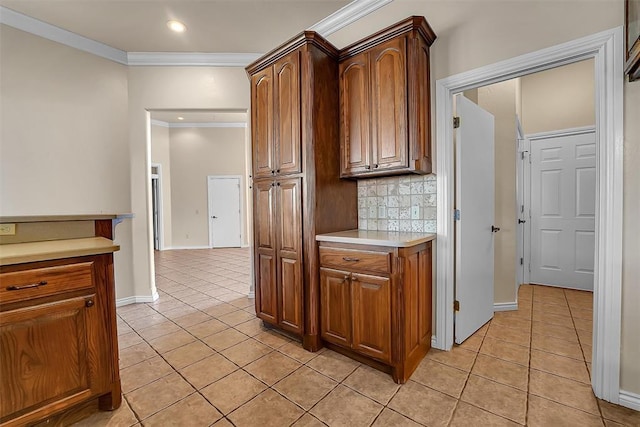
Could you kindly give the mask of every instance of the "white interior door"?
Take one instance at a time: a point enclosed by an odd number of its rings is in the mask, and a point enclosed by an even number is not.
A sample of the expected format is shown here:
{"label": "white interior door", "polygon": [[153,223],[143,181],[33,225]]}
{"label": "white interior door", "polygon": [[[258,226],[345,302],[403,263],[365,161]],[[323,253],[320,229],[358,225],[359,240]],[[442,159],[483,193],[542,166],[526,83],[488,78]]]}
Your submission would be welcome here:
{"label": "white interior door", "polygon": [[209,247],[241,247],[241,194],[240,177],[208,177],[209,230]]}
{"label": "white interior door", "polygon": [[595,230],[596,156],[595,130],[584,133],[535,139],[531,143],[531,283],[541,284],[593,291],[593,281],[595,246]]}
{"label": "white interior door", "polygon": [[494,116],[462,96],[458,95],[456,99],[457,114],[460,118],[460,125],[456,132],[456,205],[459,212],[459,219],[456,223],[456,300],[460,303],[455,318],[455,342],[460,344],[493,317],[494,291],[494,241],[492,228],[494,224],[494,175]]}

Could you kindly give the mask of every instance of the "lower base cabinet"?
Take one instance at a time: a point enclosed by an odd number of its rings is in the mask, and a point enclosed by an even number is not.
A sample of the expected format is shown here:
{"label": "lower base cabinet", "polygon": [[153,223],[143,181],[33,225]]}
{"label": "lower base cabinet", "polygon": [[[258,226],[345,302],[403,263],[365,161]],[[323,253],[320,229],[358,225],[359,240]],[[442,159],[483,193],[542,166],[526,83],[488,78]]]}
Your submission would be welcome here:
{"label": "lower base cabinet", "polygon": [[100,410],[113,410],[121,405],[121,393],[118,365],[115,311],[113,293],[113,256],[109,254],[0,267],[0,405],[0,423],[1,427],[32,425],[75,405],[98,397]]}
{"label": "lower base cabinet", "polygon": [[320,242],[321,337],[327,346],[348,356],[390,373],[398,384],[406,382],[430,348],[432,332],[432,242],[428,241],[409,247],[397,247],[375,246],[329,242]]}

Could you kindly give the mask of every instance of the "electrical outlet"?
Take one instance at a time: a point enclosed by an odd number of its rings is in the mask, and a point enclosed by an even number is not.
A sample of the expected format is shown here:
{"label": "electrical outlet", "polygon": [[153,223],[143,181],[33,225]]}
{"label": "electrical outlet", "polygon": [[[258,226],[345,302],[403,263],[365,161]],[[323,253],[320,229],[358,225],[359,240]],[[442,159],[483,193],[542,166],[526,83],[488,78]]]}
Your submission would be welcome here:
{"label": "electrical outlet", "polygon": [[0,235],[5,236],[11,235],[15,235],[16,231],[16,224],[0,224]]}
{"label": "electrical outlet", "polygon": [[411,219],[417,220],[415,219],[420,219],[420,206],[418,205],[416,205],[411,207]]}

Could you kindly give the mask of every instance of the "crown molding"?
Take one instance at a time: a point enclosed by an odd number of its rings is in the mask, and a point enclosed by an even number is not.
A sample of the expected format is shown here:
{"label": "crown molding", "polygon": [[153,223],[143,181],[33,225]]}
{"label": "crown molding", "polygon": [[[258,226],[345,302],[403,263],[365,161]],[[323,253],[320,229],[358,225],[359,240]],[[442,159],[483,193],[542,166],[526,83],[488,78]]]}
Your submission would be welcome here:
{"label": "crown molding", "polygon": [[126,54],[128,66],[200,66],[223,67],[245,67],[263,55],[259,53],[193,53],[171,52],[130,52]]}
{"label": "crown molding", "polygon": [[337,11],[323,19],[308,29],[315,31],[325,37],[329,36],[344,27],[356,21],[382,7],[392,2],[394,0],[354,0]]}
{"label": "crown molding", "polygon": [[127,53],[123,51],[55,26],[4,7],[0,5],[0,23],[70,47],[93,54],[100,57],[125,65],[127,65]]}
{"label": "crown molding", "polygon": [[191,123],[187,122],[175,123],[171,123],[155,119],[151,119],[150,122],[153,125],[169,128],[246,128],[247,124],[244,122],[205,122]]}
{"label": "crown molding", "polygon": [[[221,67],[245,67],[261,57],[263,53],[206,53],[160,52],[126,52],[28,16],[4,7],[0,5],[0,23],[70,47],[75,48],[124,65],[133,66],[198,66]],[[350,24],[393,1],[394,0],[355,0],[309,28],[323,36],[327,36]]]}

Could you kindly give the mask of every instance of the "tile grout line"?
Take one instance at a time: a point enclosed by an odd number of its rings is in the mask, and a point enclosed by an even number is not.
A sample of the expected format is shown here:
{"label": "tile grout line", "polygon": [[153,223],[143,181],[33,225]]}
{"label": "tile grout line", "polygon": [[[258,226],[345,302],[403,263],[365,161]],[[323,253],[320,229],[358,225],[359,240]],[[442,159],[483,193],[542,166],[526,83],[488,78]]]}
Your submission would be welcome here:
{"label": "tile grout line", "polygon": [[[569,311],[571,315],[572,324],[575,332],[577,336],[583,358],[584,364],[590,379],[592,375],[590,370],[588,367],[584,350],[582,343],[582,339],[581,339],[576,326],[571,305],[568,300],[566,290],[563,293],[569,307]],[[601,405],[598,398],[594,396],[600,417],[603,424],[606,425],[606,422],[602,410]]]}
{"label": "tile grout line", "polygon": [[532,369],[531,365],[533,349],[533,314],[534,296],[535,288],[531,288],[530,314],[530,323],[531,325],[529,333],[530,334],[529,345],[528,369],[527,376],[527,388],[525,402],[525,426],[528,425],[529,419],[529,415],[531,380],[531,373]]}
{"label": "tile grout line", "polygon": [[[487,323],[480,328],[481,330],[486,324],[487,329],[482,337],[480,345],[475,353],[474,359],[472,364],[468,372],[463,386],[457,399],[448,421],[447,425],[450,426],[452,422],[459,405],[462,400],[463,393],[467,386],[472,373],[473,367],[474,367],[485,339],[487,335],[489,327],[491,326],[492,320],[491,318]],[[453,347],[452,349],[449,351],[453,351]]]}

